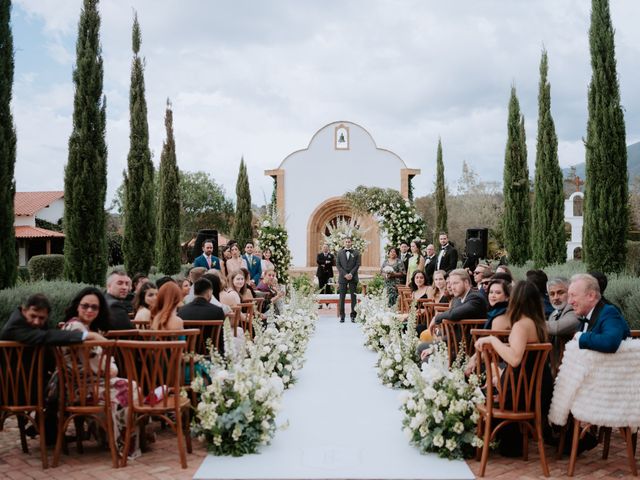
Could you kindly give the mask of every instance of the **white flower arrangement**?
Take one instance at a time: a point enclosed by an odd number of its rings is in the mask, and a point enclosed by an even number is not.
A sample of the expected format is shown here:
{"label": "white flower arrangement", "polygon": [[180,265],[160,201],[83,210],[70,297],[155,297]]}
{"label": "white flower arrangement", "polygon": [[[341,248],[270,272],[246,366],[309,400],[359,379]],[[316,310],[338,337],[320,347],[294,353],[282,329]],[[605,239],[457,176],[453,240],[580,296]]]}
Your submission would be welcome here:
{"label": "white flower arrangement", "polygon": [[352,238],[352,248],[359,251],[362,256],[369,243],[363,236],[369,229],[361,230],[353,219],[346,219],[340,216],[336,221],[335,225],[331,223],[326,224],[326,228],[329,232],[329,235],[324,235],[323,242],[327,243],[331,252],[337,254],[344,246],[344,242],[346,238]]}
{"label": "white flower arrangement", "polygon": [[288,272],[291,262],[291,254],[288,245],[288,234],[283,224],[280,222],[276,213],[272,212],[270,215],[263,219],[258,230],[257,244],[262,250],[269,249],[272,254],[271,260],[274,264],[278,280],[280,284],[287,284],[288,280]]}
{"label": "white flower arrangement", "polygon": [[396,321],[390,331],[387,343],[384,348],[378,350],[379,357],[377,365],[379,369],[378,375],[384,384],[393,388],[410,388],[412,384],[410,379],[413,371],[418,370],[418,364],[419,358],[416,351],[419,342],[416,333],[416,310],[413,306],[407,319],[406,330],[402,332],[403,323]]}
{"label": "white flower arrangement", "polygon": [[388,307],[388,301],[384,295],[367,295],[360,303],[358,307],[356,321],[363,324],[362,328],[365,338],[365,347],[371,350],[378,352],[388,346],[391,341],[391,333],[394,328],[397,329],[399,325],[396,314],[392,309]]}
{"label": "white flower arrangement", "polygon": [[467,458],[473,455],[475,447],[481,447],[483,442],[476,434],[478,418],[477,405],[485,402],[483,394],[479,387],[480,379],[474,374],[467,379],[464,374],[466,359],[457,360],[449,369],[446,343],[440,342],[432,345],[432,352],[427,363],[422,364],[422,372],[418,369],[408,372],[408,379],[414,387],[400,393],[401,410],[403,414],[403,430],[409,441],[422,452],[434,452],[445,458]]}

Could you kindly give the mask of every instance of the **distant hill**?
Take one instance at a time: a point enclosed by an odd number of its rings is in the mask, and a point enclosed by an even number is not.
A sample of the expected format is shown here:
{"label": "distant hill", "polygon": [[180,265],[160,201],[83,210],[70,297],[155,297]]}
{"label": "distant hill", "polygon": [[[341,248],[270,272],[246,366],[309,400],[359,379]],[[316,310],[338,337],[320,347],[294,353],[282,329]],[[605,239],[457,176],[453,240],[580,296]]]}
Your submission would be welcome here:
{"label": "distant hill", "polygon": [[[635,176],[640,176],[640,142],[638,142],[627,146],[627,160],[629,179],[629,186],[632,183]],[[583,161],[582,163],[575,165],[576,171],[576,175],[585,180],[585,164]],[[566,178],[572,167],[563,168],[563,174]]]}

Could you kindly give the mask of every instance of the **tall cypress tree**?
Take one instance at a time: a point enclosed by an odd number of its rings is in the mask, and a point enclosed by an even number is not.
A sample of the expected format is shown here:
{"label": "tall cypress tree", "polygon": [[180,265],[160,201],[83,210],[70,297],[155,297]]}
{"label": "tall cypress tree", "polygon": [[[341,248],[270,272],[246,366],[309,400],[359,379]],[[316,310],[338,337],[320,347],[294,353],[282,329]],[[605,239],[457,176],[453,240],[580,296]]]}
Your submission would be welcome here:
{"label": "tall cypress tree", "polygon": [[165,115],[166,139],[163,145],[159,171],[159,181],[157,225],[158,237],[156,243],[156,252],[157,266],[159,271],[169,275],[179,273],[181,261],[180,256],[180,206],[179,183],[179,170],[177,166],[175,143],[173,128],[173,115],[170,103],[168,99]]}
{"label": "tall cypress tree", "polygon": [[550,85],[547,79],[548,69],[548,58],[546,50],[543,50],[540,65],[540,77],[538,103],[538,123],[535,178],[534,183],[534,202],[532,214],[532,224],[531,239],[532,257],[536,266],[541,267],[556,263],[564,263],[566,259],[566,250],[564,226],[564,202],[563,177],[558,158],[558,143],[551,111],[551,94]]}
{"label": "tall cypress tree", "polygon": [[516,88],[512,86],[509,105],[508,122],[508,132],[505,156],[503,183],[504,203],[503,226],[504,238],[510,261],[515,265],[522,265],[529,259],[530,249],[530,198],[524,118],[520,111],[519,102],[516,95]]}
{"label": "tall cypress tree", "polygon": [[592,76],[588,92],[588,117],[586,147],[586,174],[583,241],[584,257],[590,270],[609,272],[621,272],[625,265],[626,249],[626,237],[629,223],[627,158],[625,124],[620,99],[614,44],[614,32],[611,22],[608,0],[592,0],[591,23],[589,34],[591,56]]}
{"label": "tall cypress tree", "polygon": [[238,242],[242,249],[246,243],[253,240],[252,220],[251,199],[248,177],[245,163],[243,157],[240,164],[236,187],[236,207],[235,220],[233,230],[233,238]]}
{"label": "tall cypress tree", "polygon": [[139,55],[141,36],[137,15],[135,13],[132,31],[132,47],[134,55],[132,61],[130,95],[130,147],[128,157],[128,170],[125,180],[125,216],[123,250],[126,270],[131,274],[139,272],[147,274],[153,262],[155,239],[154,193],[154,170],[149,147],[149,138],[145,92],[143,59]]}
{"label": "tall cypress tree", "polygon": [[0,0],[0,289],[11,287],[15,284],[17,277],[17,258],[15,241],[14,218],[14,207],[15,185],[14,172],[16,157],[16,136],[11,109],[11,103],[14,72],[14,57],[12,33],[10,24],[11,6],[11,0]]}
{"label": "tall cypress tree", "polygon": [[436,221],[434,235],[434,244],[437,245],[437,240],[440,232],[448,232],[447,220],[446,193],[442,147],[441,140],[439,138],[437,150],[436,185],[435,194],[436,216]]}
{"label": "tall cypress tree", "polygon": [[106,218],[104,206],[106,197],[107,175],[107,148],[105,139],[106,123],[106,100],[103,96],[103,63],[99,36],[100,18],[97,7],[99,0],[84,0],[78,27],[78,39],[76,45],[76,65],[73,75],[75,88],[72,132],[70,136],[68,160],[65,170],[65,209],[64,216],[65,242],[64,251],[65,261],[64,270],[66,278],[73,281],[104,285],[107,265]]}

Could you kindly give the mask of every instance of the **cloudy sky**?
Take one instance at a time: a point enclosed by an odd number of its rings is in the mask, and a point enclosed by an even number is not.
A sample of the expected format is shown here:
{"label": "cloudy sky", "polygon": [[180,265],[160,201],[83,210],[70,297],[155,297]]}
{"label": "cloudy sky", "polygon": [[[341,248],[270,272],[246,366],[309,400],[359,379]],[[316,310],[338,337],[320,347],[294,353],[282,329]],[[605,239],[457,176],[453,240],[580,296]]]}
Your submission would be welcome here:
{"label": "cloudy sky", "polygon": [[[587,110],[586,97],[590,74],[588,39],[590,2],[586,0],[496,0],[443,2],[419,0],[256,0],[212,1],[198,0],[107,0],[100,4],[107,104],[108,194],[110,200],[121,181],[129,144],[128,94],[131,62],[131,27],[134,8],[138,12],[143,38],[151,149],[157,166],[165,133],[163,122],[166,98],[172,99],[179,167],[186,171],[206,170],[233,196],[240,157],[247,162],[254,204],[270,198],[272,183],[263,170],[277,167],[286,155],[306,146],[314,133],[330,121],[349,120],[366,127],[380,147],[395,151],[410,167],[423,169],[414,184],[418,197],[433,190],[437,139],[442,137],[448,185],[455,186],[464,159],[486,180],[501,180],[506,136],[507,103],[511,84],[515,84],[526,120],[531,174],[535,158],[538,74],[542,45],[549,53],[553,113],[560,142],[560,160],[562,167],[582,162]],[[13,107],[18,137],[16,180],[19,191],[62,189],[72,111],[73,87],[71,78],[81,0],[15,0],[12,15],[16,67]],[[611,0],[622,101],[626,114],[628,144],[640,140],[640,90],[637,86],[640,69],[640,1]]]}

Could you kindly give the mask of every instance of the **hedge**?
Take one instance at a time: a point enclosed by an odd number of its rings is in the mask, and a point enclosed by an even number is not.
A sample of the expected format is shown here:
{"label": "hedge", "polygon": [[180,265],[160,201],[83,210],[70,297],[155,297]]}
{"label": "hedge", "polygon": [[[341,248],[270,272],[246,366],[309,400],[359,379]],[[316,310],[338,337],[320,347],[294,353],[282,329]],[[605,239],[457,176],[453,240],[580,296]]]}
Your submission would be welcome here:
{"label": "hedge", "polygon": [[51,254],[49,255],[38,255],[34,256],[29,260],[28,265],[29,274],[32,281],[45,280],[54,280],[63,278],[64,260],[64,256],[60,254]]}
{"label": "hedge", "polygon": [[59,321],[63,321],[64,311],[71,302],[72,298],[83,288],[90,285],[80,283],[76,283],[58,280],[59,281],[42,281],[31,283],[25,283],[10,289],[0,290],[0,328],[2,327],[16,307],[22,304],[31,295],[37,293],[41,293],[46,295],[51,303],[52,309],[49,319],[49,324],[55,327]]}

